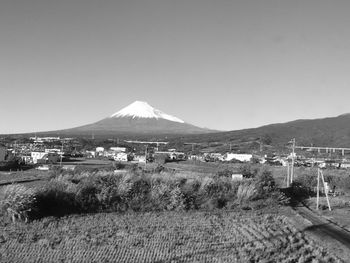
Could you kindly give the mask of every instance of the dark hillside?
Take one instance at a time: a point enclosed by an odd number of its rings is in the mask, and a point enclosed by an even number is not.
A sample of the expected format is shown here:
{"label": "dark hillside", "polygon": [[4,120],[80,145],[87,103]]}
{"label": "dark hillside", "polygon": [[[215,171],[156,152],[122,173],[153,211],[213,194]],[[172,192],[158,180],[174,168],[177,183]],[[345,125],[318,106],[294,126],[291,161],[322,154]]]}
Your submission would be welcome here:
{"label": "dark hillside", "polygon": [[321,146],[344,147],[350,147],[350,113],[336,117],[332,117],[320,119],[304,120],[297,120],[285,123],[273,124],[256,128],[233,131],[216,133],[186,136],[186,139],[190,140],[193,142],[231,142],[257,142],[273,146],[285,146],[292,138],[296,138],[299,145],[304,145],[309,146],[314,145]]}

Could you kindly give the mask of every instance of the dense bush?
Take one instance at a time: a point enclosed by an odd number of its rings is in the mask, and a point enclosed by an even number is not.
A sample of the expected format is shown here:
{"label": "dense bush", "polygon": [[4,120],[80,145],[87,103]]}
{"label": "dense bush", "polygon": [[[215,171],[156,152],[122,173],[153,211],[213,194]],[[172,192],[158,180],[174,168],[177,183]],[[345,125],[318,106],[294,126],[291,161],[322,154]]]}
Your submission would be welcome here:
{"label": "dense bush", "polygon": [[32,217],[37,218],[48,216],[63,216],[67,214],[76,213],[81,212],[81,211],[75,200],[77,190],[75,185],[68,182],[64,182],[56,180],[51,180],[48,184],[38,189],[35,194],[36,198],[36,203],[31,214]]}
{"label": "dense bush", "polygon": [[239,173],[240,173],[246,178],[252,178],[256,177],[256,176],[261,168],[259,168],[259,166],[246,163],[247,164],[242,164],[239,168]]}
{"label": "dense bush", "polygon": [[272,175],[271,171],[268,170],[264,168],[257,173],[256,179],[256,183],[257,196],[255,196],[259,199],[263,199],[269,196],[272,191],[273,193],[276,189],[276,186],[275,181]]}
{"label": "dense bush", "polygon": [[[273,206],[284,202],[285,198],[277,189],[273,178],[268,170],[263,169],[255,172],[254,178],[246,179],[242,181],[233,180],[229,177],[223,176],[217,176],[197,178],[189,178],[164,172],[158,173],[143,173],[138,168],[133,171],[120,174],[104,171],[95,171],[91,173],[83,172],[79,174],[62,174],[53,179],[46,185],[32,193],[21,188],[14,190],[20,197],[27,193],[28,199],[22,207],[16,205],[17,199],[9,193],[7,199],[16,200],[7,204],[6,209],[10,208],[19,211],[18,217],[35,218],[49,216],[60,216],[73,213],[85,213],[105,211],[116,211],[121,212],[129,210],[136,211],[155,211],[201,209],[220,209],[224,208],[231,209],[237,207],[250,207]],[[254,204],[260,202],[258,206]]]}
{"label": "dense bush", "polygon": [[225,170],[221,170],[217,172],[217,176],[220,177],[229,177],[230,179],[231,175],[232,177],[233,171],[229,169],[223,169]]}
{"label": "dense bush", "polygon": [[9,217],[13,222],[19,220],[24,221],[28,221],[29,215],[33,208],[36,200],[34,191],[33,190],[22,185],[18,185],[9,185],[5,187],[4,192],[4,198],[0,201],[0,205],[1,211],[3,215]]}

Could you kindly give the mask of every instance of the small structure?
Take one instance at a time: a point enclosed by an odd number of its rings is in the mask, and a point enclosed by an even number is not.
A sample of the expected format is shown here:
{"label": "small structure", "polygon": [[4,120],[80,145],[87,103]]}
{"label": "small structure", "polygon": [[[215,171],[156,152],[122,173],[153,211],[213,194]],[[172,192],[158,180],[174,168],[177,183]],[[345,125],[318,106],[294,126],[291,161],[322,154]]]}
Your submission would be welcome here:
{"label": "small structure", "polygon": [[224,161],[224,156],[220,153],[205,153],[204,156],[205,161],[208,162]]}
{"label": "small structure", "polygon": [[126,147],[110,147],[110,151],[117,152],[126,152]]}
{"label": "small structure", "polygon": [[243,180],[243,174],[232,174],[232,180],[240,181]]}
{"label": "small structure", "polygon": [[60,156],[56,153],[48,152],[43,152],[39,151],[41,152],[31,152],[31,159],[33,163],[33,164],[42,163],[56,163],[60,160]]}
{"label": "small structure", "polygon": [[61,167],[63,168],[61,169],[68,171],[74,171],[76,167],[76,165],[65,165]]}
{"label": "small structure", "polygon": [[128,161],[128,157],[127,153],[121,152],[117,153],[114,157],[114,160],[117,161],[126,161],[124,162]]}
{"label": "small structure", "polygon": [[226,153],[224,156],[224,160],[226,161],[237,160],[241,162],[247,162],[252,161],[250,160],[254,157],[253,156],[252,154],[244,154],[230,153]]}
{"label": "small structure", "polygon": [[41,159],[48,153],[44,152],[41,152],[41,151],[39,152],[31,152],[32,163],[33,162],[35,164],[37,164],[39,159]]}
{"label": "small structure", "polygon": [[103,156],[104,155],[104,151],[105,151],[104,147],[96,147],[96,151],[94,152],[96,152],[96,156]]}
{"label": "small structure", "polygon": [[94,151],[87,151],[85,152],[86,158],[95,158],[96,156],[96,152]]}
{"label": "small structure", "polygon": [[35,169],[43,171],[48,171],[49,170],[49,166],[47,165],[42,165],[40,166],[39,166]]}
{"label": "small structure", "polygon": [[340,164],[340,168],[347,169],[349,169],[350,167],[350,162],[343,162]]}
{"label": "small structure", "polygon": [[146,163],[146,157],[143,155],[136,155],[134,159],[134,160],[139,162],[140,163]]}

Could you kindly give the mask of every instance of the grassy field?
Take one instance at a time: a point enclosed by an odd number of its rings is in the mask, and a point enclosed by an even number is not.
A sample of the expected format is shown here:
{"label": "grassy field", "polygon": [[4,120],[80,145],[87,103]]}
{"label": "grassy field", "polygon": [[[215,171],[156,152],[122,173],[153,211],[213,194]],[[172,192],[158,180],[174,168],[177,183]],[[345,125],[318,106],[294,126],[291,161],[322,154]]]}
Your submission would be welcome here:
{"label": "grassy field", "polygon": [[60,219],[48,218],[28,224],[20,223],[7,225],[3,224],[0,228],[0,262],[6,262],[341,262],[338,258],[317,245],[301,232],[295,229],[286,217],[276,214],[260,214],[249,212],[231,212],[227,211],[211,212],[195,212],[190,212],[132,213],[128,214],[105,213],[65,217]]}

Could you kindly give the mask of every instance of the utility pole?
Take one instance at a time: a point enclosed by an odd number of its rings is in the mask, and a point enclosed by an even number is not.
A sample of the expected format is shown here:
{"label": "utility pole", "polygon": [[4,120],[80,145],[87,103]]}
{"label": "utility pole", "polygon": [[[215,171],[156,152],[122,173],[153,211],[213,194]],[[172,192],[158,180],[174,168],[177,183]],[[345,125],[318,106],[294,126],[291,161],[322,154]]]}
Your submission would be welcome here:
{"label": "utility pole", "polygon": [[263,145],[260,137],[259,142],[259,146],[260,148],[259,149],[261,153],[263,149]]}
{"label": "utility pole", "polygon": [[61,150],[60,163],[61,168],[62,166],[63,152],[63,141],[61,141],[61,145],[62,143],[61,148]]}
{"label": "utility pole", "polygon": [[147,162],[147,149],[148,145],[146,145],[145,152],[145,166]]}
{"label": "utility pole", "polygon": [[287,163],[287,187],[289,187],[290,181],[290,166],[288,161]]}
{"label": "utility pole", "polygon": [[317,195],[316,206],[316,210],[318,210],[319,206],[319,190],[320,186],[319,188],[320,180],[320,169],[318,169],[317,180]]}
{"label": "utility pole", "polygon": [[293,138],[292,141],[293,145],[292,143],[292,160],[291,171],[290,182],[293,183],[294,175],[294,164],[295,148],[295,138]]}
{"label": "utility pole", "polygon": [[326,184],[324,178],[323,172],[320,170],[320,174],[321,174],[324,187],[324,190],[326,197],[327,202],[328,206],[330,212],[331,210],[328,194],[328,189],[326,189]]}
{"label": "utility pole", "polygon": [[316,210],[320,209],[319,208],[319,200],[320,184],[320,175],[322,178],[322,180],[325,194],[329,211],[331,211],[331,208],[328,195],[328,189],[326,189],[326,184],[325,182],[323,173],[321,169],[319,168],[318,167],[318,171],[317,186],[317,193]]}

